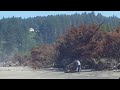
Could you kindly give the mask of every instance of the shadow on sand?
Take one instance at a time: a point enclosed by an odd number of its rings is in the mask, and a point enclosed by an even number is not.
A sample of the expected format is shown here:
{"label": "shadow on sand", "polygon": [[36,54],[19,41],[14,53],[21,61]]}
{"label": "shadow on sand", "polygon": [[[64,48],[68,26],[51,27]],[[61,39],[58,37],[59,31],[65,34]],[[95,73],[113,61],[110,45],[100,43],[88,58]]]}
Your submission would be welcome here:
{"label": "shadow on sand", "polygon": [[[64,69],[62,68],[43,68],[45,69],[41,69],[43,70],[55,72],[65,72],[66,73]],[[90,69],[84,69],[79,72],[91,72],[96,70]],[[76,72],[66,72],[69,73],[78,73]]]}

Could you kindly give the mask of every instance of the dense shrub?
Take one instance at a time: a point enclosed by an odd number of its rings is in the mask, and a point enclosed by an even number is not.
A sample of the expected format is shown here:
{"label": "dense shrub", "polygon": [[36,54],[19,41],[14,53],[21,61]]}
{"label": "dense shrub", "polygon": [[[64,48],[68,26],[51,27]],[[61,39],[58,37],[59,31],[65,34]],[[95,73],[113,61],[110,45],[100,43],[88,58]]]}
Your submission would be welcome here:
{"label": "dense shrub", "polygon": [[33,66],[35,68],[54,67],[52,66],[65,68],[68,64],[72,63],[75,59],[79,59],[80,60],[82,64],[82,68],[85,68],[87,65],[87,68],[90,68],[98,70],[110,69],[114,69],[115,66],[118,66],[120,55],[120,30],[119,26],[116,30],[113,30],[113,32],[102,32],[100,25],[81,25],[83,26],[76,27],[74,26],[69,29],[65,34],[61,36],[56,40],[55,44],[48,44],[37,47],[32,49],[31,54],[31,55],[27,61],[28,63],[29,61],[29,65]]}
{"label": "dense shrub", "polygon": [[49,45],[47,44],[45,45],[33,48],[31,51],[31,55],[27,62],[29,61],[29,65],[31,62],[31,65],[35,68],[48,68],[53,67],[54,63],[56,59],[57,53],[56,49],[56,45],[53,44]]}
{"label": "dense shrub", "polygon": [[[118,60],[120,57],[120,34],[119,32],[120,28],[117,28],[116,31],[112,32],[102,32],[102,31],[98,25],[84,25],[79,27],[74,27],[70,28],[69,32],[67,33],[62,37],[58,40],[60,44],[58,50],[60,54],[59,55],[56,63],[58,64],[56,65],[63,67],[70,63],[74,61],[75,59],[79,59],[81,62],[83,67],[85,67],[87,64],[89,68],[93,68],[98,70],[102,70],[108,68],[112,68],[119,63]],[[102,58],[107,58],[103,60]],[[113,59],[115,60],[110,60]],[[109,60],[109,64],[108,62]],[[66,65],[64,65],[65,63]]]}

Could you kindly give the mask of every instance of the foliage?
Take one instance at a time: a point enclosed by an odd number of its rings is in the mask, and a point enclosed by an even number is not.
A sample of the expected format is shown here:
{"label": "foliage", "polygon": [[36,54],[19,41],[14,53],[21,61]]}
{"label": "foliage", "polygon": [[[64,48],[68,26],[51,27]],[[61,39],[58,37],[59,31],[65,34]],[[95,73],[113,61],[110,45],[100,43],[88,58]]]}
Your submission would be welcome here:
{"label": "foliage", "polygon": [[[17,18],[17,17],[8,18],[4,18],[0,20],[0,52],[4,52],[5,54],[9,55],[14,52],[18,52],[22,53],[30,51],[31,48],[37,45],[50,44],[55,42],[56,38],[57,38],[66,32],[68,28],[72,26],[73,25],[77,25],[75,26],[82,25],[87,25],[95,23],[98,24],[101,22],[105,21],[103,27],[102,27],[103,29],[102,30],[106,32],[110,30],[113,30],[113,28],[119,25],[119,18],[112,16],[114,17],[105,17],[100,14],[96,15],[95,16],[94,12],[90,12],[92,13],[82,13],[81,15],[76,13],[77,14],[69,15],[54,15],[56,16],[51,15],[44,17],[39,16],[32,18],[22,19],[21,17]],[[34,32],[29,32],[29,29],[32,28],[36,31]],[[35,37],[33,38],[31,40],[31,37]],[[6,43],[3,43],[4,42]]]}

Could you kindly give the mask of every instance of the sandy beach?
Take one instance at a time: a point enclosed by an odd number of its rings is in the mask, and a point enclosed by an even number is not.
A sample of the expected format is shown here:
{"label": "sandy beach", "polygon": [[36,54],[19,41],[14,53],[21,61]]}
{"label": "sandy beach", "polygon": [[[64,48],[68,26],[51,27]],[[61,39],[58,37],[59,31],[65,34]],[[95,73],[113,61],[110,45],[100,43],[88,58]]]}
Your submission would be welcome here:
{"label": "sandy beach", "polygon": [[64,73],[63,71],[59,71],[55,69],[48,69],[32,70],[31,68],[25,67],[0,67],[0,79],[118,79],[120,76],[120,72],[119,70],[109,71],[95,71],[83,70],[79,73]]}

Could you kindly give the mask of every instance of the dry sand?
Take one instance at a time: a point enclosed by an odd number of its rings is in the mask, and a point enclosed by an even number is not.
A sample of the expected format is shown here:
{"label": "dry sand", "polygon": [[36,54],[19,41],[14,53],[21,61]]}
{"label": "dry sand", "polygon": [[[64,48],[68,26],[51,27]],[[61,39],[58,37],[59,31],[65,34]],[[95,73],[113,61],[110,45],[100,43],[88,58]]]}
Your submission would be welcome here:
{"label": "dry sand", "polygon": [[30,69],[32,68],[24,67],[0,67],[0,79],[118,79],[120,76],[120,72],[119,70],[109,71],[94,71],[86,70],[82,70],[82,72],[78,73],[64,73],[63,71],[59,71],[55,69],[48,69],[34,70]]}

